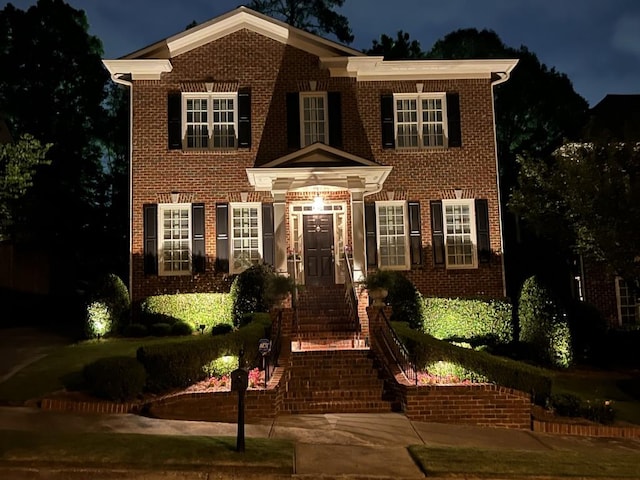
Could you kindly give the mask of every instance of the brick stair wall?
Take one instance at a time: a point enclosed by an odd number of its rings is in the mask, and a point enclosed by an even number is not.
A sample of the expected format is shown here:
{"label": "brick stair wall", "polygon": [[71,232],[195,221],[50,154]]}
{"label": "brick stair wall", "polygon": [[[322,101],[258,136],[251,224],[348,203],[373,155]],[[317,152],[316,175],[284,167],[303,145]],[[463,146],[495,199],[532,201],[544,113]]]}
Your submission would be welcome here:
{"label": "brick stair wall", "polygon": [[379,377],[367,350],[311,350],[291,353],[290,361],[279,386],[278,414],[361,413],[392,412],[392,403],[384,398],[384,381]]}

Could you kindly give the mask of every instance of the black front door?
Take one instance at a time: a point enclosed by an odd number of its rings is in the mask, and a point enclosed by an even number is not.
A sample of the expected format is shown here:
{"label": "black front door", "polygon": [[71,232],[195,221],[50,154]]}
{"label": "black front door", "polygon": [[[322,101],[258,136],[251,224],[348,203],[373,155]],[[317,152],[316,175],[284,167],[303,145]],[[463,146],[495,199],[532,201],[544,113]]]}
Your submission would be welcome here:
{"label": "black front door", "polygon": [[334,283],[333,229],[333,216],[330,214],[319,214],[317,215],[306,215],[303,217],[304,239],[304,254],[305,276],[305,283],[310,286],[332,284]]}

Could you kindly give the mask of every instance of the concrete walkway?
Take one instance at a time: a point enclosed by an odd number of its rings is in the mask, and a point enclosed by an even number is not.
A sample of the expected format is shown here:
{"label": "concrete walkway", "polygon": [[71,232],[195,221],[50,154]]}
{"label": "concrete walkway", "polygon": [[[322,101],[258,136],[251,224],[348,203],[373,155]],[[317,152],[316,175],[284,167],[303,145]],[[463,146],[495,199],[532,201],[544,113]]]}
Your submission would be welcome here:
{"label": "concrete walkway", "polygon": [[[425,479],[424,475],[411,458],[406,447],[412,445],[471,447],[490,449],[590,451],[590,449],[637,452],[640,466],[640,440],[587,437],[575,437],[533,433],[529,431],[417,422],[412,422],[400,413],[383,414],[351,414],[289,415],[245,425],[245,436],[291,440],[295,443],[294,478],[333,479],[391,479],[402,480]],[[237,436],[237,424],[154,419],[130,414],[104,415],[46,412],[34,407],[0,407],[0,436],[8,430],[33,430],[37,431],[134,433],[174,435]],[[37,476],[18,476],[19,472],[0,469],[0,479],[48,478],[59,479],[72,477],[68,470],[55,477],[55,472],[39,472]],[[226,477],[202,477],[203,471],[173,472],[170,478],[250,478],[239,471]],[[166,472],[144,472],[120,472],[118,478],[165,478]],[[92,480],[111,478],[112,473],[108,468],[90,473]],[[15,476],[3,476],[11,472]]]}

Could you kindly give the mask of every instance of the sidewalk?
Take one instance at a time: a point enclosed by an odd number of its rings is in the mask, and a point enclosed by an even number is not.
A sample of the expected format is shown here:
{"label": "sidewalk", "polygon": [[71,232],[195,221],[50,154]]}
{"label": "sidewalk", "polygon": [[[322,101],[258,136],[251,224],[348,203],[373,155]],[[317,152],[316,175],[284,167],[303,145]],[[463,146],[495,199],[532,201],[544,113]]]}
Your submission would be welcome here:
{"label": "sidewalk", "polygon": [[[292,440],[295,444],[295,457],[292,475],[278,476],[235,468],[223,474],[198,470],[178,472],[145,472],[137,470],[108,469],[51,470],[46,472],[7,470],[8,466],[0,467],[0,478],[9,480],[38,479],[44,478],[58,480],[84,479],[101,480],[114,478],[151,480],[156,478],[187,479],[233,479],[260,478],[264,480],[280,478],[383,480],[389,479],[410,480],[427,478],[411,458],[406,447],[412,445],[471,447],[524,450],[550,450],[589,451],[593,449],[623,449],[637,452],[640,466],[640,440],[582,437],[573,437],[534,433],[529,431],[418,422],[412,422],[400,413],[383,414],[338,414],[281,416],[255,424],[245,424],[245,436]],[[79,432],[107,432],[185,435],[237,436],[237,424],[152,419],[131,414],[103,415],[46,412],[34,407],[0,407],[0,436],[3,430],[22,430]]]}

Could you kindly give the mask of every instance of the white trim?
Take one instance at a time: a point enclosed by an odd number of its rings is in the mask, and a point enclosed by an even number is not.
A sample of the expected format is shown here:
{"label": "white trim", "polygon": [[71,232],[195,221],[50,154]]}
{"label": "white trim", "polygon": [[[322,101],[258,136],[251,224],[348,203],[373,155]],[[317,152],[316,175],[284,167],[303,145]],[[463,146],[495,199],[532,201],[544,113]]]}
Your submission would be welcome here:
{"label": "white trim", "polygon": [[414,80],[419,81],[441,79],[490,79],[500,75],[508,75],[518,63],[518,59],[476,59],[454,60],[406,60],[386,61],[380,56],[368,56],[364,57],[330,57],[320,58],[321,66],[329,69],[332,77],[353,77],[359,81],[402,80]]}
{"label": "white trim", "polygon": [[[401,270],[403,271],[410,270],[410,247],[409,236],[408,213],[408,206],[406,201],[399,201],[375,201],[376,225],[376,246],[378,254],[378,268],[390,270]],[[381,247],[380,242],[381,238],[380,229],[380,207],[396,207],[401,205],[402,209],[403,228],[404,250],[404,265],[383,265],[381,262],[382,257],[381,252]],[[396,239],[400,235],[395,235]]]}
{"label": "white trim", "polygon": [[[426,93],[401,93],[393,94],[394,124],[394,137],[396,150],[435,149],[439,149],[448,148],[449,140],[447,104],[445,92],[430,92]],[[423,126],[425,123],[423,120],[423,115],[422,100],[440,100],[442,107],[442,119],[441,123],[443,130],[443,145],[424,146]],[[416,122],[418,141],[418,145],[414,147],[412,146],[399,146],[398,133],[398,115],[397,106],[398,100],[416,100]],[[409,122],[403,122],[403,124],[409,124]],[[425,122],[429,124],[435,122]]]}
{"label": "white trim", "polygon": [[[461,200],[453,199],[443,199],[442,202],[443,228],[445,251],[445,263],[447,269],[474,269],[478,268],[477,240],[476,223],[475,203],[474,199],[465,199]],[[447,206],[454,206],[456,205],[464,205],[469,207],[469,234],[471,241],[471,246],[472,264],[450,264],[447,243],[447,215],[446,210]]]}
{"label": "white trim", "polygon": [[132,80],[161,80],[161,74],[171,72],[173,67],[170,61],[166,59],[132,59],[128,60],[101,60],[111,75],[126,74],[130,74]]}
{"label": "white trim", "polygon": [[[299,115],[300,141],[301,147],[312,145],[314,143],[318,142],[327,144],[329,140],[329,129],[328,106],[328,97],[327,92],[308,91],[310,92],[299,92]],[[322,99],[323,105],[321,110],[324,117],[322,124],[324,129],[323,135],[323,139],[316,140],[315,142],[306,143],[305,124],[306,124],[304,114],[305,110],[304,105],[304,101],[309,98]],[[317,113],[320,109],[316,109],[312,110]],[[312,122],[318,124],[321,122]]]}
{"label": "white trim", "polygon": [[[626,322],[628,323],[623,322],[623,314],[622,310],[623,306],[622,301],[622,289],[624,288],[626,291],[626,295],[625,295],[628,300],[633,298],[629,298],[632,293],[623,278],[616,276],[615,281],[616,301],[618,325],[621,326],[625,325],[630,324],[634,325],[638,323],[638,306],[637,301],[634,305],[634,319],[633,323]],[[631,305],[625,302],[625,307],[629,308]]]}
{"label": "white trim", "polygon": [[[224,150],[234,150],[238,148],[238,96],[237,92],[182,92],[182,104],[181,126],[183,150],[187,151],[200,150],[213,150],[217,151]],[[206,99],[208,104],[207,109],[207,119],[208,139],[207,146],[203,147],[188,147],[187,130],[187,103],[189,99]],[[213,102],[217,99],[230,99],[234,100],[233,110],[234,146],[215,147],[213,144],[214,120]],[[228,124],[226,121],[220,124]]]}

